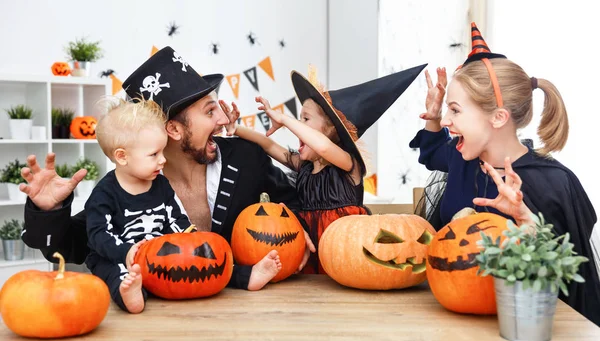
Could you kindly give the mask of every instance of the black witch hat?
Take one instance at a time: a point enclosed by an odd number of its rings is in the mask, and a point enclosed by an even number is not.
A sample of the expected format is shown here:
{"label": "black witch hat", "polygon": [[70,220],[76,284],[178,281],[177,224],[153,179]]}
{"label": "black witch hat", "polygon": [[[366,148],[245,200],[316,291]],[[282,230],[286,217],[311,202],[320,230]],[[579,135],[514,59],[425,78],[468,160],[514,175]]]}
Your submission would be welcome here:
{"label": "black witch hat", "polygon": [[332,122],[338,134],[344,149],[357,159],[364,173],[366,170],[365,163],[354,141],[342,120],[336,113],[334,108],[342,112],[348,121],[356,127],[358,138],[362,136],[366,130],[374,124],[413,82],[427,64],[424,64],[357,85],[327,92],[331,99],[331,103],[327,100],[322,92],[306,78],[296,71],[291,71],[291,78],[296,93],[301,103],[310,98],[314,100],[321,107]]}

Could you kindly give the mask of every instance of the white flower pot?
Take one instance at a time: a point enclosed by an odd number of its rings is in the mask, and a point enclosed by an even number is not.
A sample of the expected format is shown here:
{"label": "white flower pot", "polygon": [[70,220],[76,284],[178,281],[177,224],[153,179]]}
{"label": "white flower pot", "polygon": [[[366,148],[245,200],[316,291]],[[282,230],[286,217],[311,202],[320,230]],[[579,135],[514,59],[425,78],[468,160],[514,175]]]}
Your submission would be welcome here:
{"label": "white flower pot", "polygon": [[9,124],[10,127],[11,139],[26,140],[31,140],[32,124],[32,119],[10,119]]}
{"label": "white flower pot", "polygon": [[75,193],[77,197],[82,198],[88,198],[92,191],[95,186],[95,180],[82,180],[77,186],[75,190]]}
{"label": "white flower pot", "polygon": [[91,74],[91,67],[92,63],[88,61],[72,61],[74,62],[70,62],[71,71],[71,75],[75,77],[89,77]]}
{"label": "white flower pot", "polygon": [[19,185],[18,185],[11,183],[6,183],[8,191],[9,199],[9,200],[14,201],[24,202],[26,201],[27,195],[19,190]]}

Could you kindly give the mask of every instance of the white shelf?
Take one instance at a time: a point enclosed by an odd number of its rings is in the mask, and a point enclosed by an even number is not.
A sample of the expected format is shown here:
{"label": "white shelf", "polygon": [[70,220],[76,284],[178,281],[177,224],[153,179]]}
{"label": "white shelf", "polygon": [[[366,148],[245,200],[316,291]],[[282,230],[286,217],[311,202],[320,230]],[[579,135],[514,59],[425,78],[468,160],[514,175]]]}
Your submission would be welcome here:
{"label": "white shelf", "polygon": [[110,78],[82,77],[64,76],[42,75],[27,75],[5,74],[0,74],[0,82],[37,83],[67,84],[78,85],[102,85],[109,86],[112,84]]}
{"label": "white shelf", "polygon": [[50,142],[47,140],[24,140],[6,139],[0,139],[0,144],[44,144]]}
{"label": "white shelf", "polygon": [[5,206],[15,206],[24,205],[26,201],[19,201],[3,199],[0,199],[0,207]]}
{"label": "white shelf", "polygon": [[40,255],[41,258],[37,258],[26,257],[22,260],[10,261],[5,260],[3,256],[4,255],[0,255],[0,268],[16,267],[29,265],[40,264],[48,264],[49,262],[44,258]]}
{"label": "white shelf", "polygon": [[93,144],[97,143],[97,140],[95,139],[54,139],[50,141],[54,144],[73,144],[82,143],[89,144]]}

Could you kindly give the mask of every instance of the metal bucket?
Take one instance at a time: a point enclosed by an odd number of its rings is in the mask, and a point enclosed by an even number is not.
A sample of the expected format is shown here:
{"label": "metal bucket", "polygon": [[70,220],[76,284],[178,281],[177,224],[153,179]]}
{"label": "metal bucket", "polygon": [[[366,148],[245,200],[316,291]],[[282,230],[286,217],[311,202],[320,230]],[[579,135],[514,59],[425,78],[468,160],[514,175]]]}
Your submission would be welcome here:
{"label": "metal bucket", "polygon": [[494,278],[497,308],[497,313],[499,324],[500,336],[508,340],[517,341],[523,340],[532,341],[546,341],[551,339],[553,322],[556,306],[558,296],[558,292],[552,293],[549,287],[536,293],[530,288],[524,290],[521,282],[517,282],[511,286],[507,286],[504,279]]}
{"label": "metal bucket", "polygon": [[25,245],[22,240],[18,239],[19,240],[2,240],[4,256],[5,260],[9,261],[22,260],[24,257],[24,253]]}
{"label": "metal bucket", "polygon": [[91,76],[91,72],[92,62],[86,61],[74,61],[70,62],[71,71],[71,75],[75,77],[89,77]]}

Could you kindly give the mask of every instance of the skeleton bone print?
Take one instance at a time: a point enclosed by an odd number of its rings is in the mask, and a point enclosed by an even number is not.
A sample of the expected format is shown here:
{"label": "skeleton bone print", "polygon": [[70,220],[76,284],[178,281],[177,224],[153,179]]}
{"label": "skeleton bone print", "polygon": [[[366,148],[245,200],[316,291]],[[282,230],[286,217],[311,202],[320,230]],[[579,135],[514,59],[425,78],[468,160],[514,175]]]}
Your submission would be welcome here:
{"label": "skeleton bone print", "polygon": [[159,81],[161,74],[157,72],[154,76],[150,75],[143,79],[143,87],[139,87],[141,92],[149,92],[150,96],[149,100],[153,100],[153,96],[157,95],[161,92],[163,87],[170,88],[170,84],[168,82],[166,83],[160,84],[160,81]]}
{"label": "skeleton bone print", "polygon": [[164,234],[161,231],[164,225],[165,219],[167,216],[167,211],[172,211],[172,206],[167,210],[167,206],[163,203],[155,208],[138,211],[130,211],[125,208],[124,215],[125,219],[128,220],[124,226],[124,230],[120,237],[126,240],[134,240],[137,236],[144,235],[148,239],[154,236],[160,236]]}
{"label": "skeleton bone print", "polygon": [[174,51],[174,55],[172,59],[174,63],[175,62],[179,62],[182,63],[182,71],[187,72],[186,66],[190,66],[189,65],[178,53]]}

